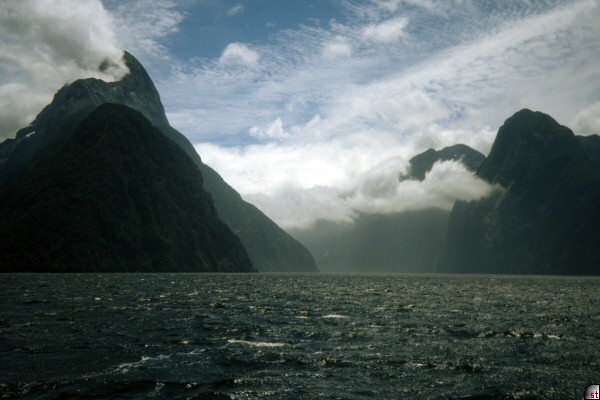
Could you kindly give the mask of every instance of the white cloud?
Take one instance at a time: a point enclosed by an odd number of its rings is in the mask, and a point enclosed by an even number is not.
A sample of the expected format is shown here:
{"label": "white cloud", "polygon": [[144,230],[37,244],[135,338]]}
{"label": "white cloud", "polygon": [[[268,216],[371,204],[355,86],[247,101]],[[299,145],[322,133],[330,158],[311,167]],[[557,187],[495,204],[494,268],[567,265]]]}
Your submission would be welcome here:
{"label": "white cloud", "polygon": [[352,46],[345,38],[338,37],[326,43],[323,48],[323,55],[328,58],[339,58],[337,57],[346,58],[352,56],[353,51]]}
{"label": "white cloud", "polygon": [[149,61],[157,57],[163,61],[169,57],[167,45],[162,42],[164,38],[177,32],[180,24],[186,18],[185,14],[177,9],[177,3],[170,0],[132,0],[125,2],[118,2],[114,0],[105,0],[116,22],[115,31],[119,38],[121,45],[137,57]]}
{"label": "white cloud", "polygon": [[358,212],[383,214],[432,208],[450,210],[456,200],[470,201],[480,199],[488,195],[497,188],[474,176],[461,162],[446,161],[436,163],[427,174],[424,181],[410,180],[399,182],[398,176],[400,168],[391,168],[389,163],[368,172],[351,198],[347,200],[351,207]]}
{"label": "white cloud", "polygon": [[468,201],[480,199],[501,188],[488,184],[475,176],[459,162],[449,161],[436,163],[423,181],[411,180],[399,182],[399,173],[406,170],[406,162],[400,158],[392,158],[384,161],[358,178],[354,187],[344,189],[328,186],[316,186],[306,189],[293,186],[282,186],[269,195],[259,193],[247,196],[247,199],[254,203],[286,229],[308,229],[319,220],[326,220],[341,223],[351,223],[360,214],[389,214],[433,208],[450,210],[456,200]]}
{"label": "white cloud", "polygon": [[258,52],[249,48],[248,46],[242,43],[230,43],[225,49],[219,59],[219,63],[225,65],[242,65],[248,67],[257,67],[260,57]]}
{"label": "white cloud", "polygon": [[250,134],[255,137],[261,139],[284,139],[289,137],[289,133],[284,130],[283,125],[281,118],[277,118],[272,124],[265,129],[255,126],[250,129]]}
{"label": "white cloud", "polygon": [[365,39],[377,42],[386,43],[394,42],[406,35],[405,29],[408,24],[408,20],[404,17],[399,17],[376,24],[371,24],[362,29],[362,34]]}
{"label": "white cloud", "polygon": [[[0,138],[13,135],[17,129],[28,124],[41,109],[51,100],[54,93],[64,84],[80,78],[94,77],[110,81],[121,78],[127,71],[122,61],[122,52],[114,32],[114,20],[99,1],[56,0],[51,2],[39,0],[1,1],[0,6],[0,127]],[[103,63],[109,67],[100,72],[99,66]]]}
{"label": "white cloud", "polygon": [[[452,2],[432,0],[374,0],[366,2],[343,2],[346,18],[269,33],[269,39],[248,44],[232,42],[215,59],[197,58],[190,63],[175,59],[169,48],[168,37],[184,27],[183,2],[142,0],[127,2],[105,0],[109,15],[99,2],[57,1],[54,7],[39,7],[42,1],[0,2],[0,10],[34,8],[28,15],[41,20],[28,24],[24,15],[11,22],[6,12],[0,25],[0,121],[5,126],[19,127],[28,122],[65,81],[92,74],[99,55],[116,54],[121,46],[133,51],[153,74],[156,69],[164,73],[156,82],[172,124],[195,142],[203,159],[244,195],[272,214],[278,222],[295,226],[320,217],[349,221],[355,213],[373,207],[380,210],[391,209],[413,190],[420,191],[423,204],[439,202],[445,196],[420,182],[397,187],[388,185],[404,161],[429,147],[438,148],[461,142],[486,153],[498,127],[512,113],[523,107],[546,111],[560,121],[572,122],[576,131],[596,129],[600,86],[599,6],[595,0],[537,2],[505,1],[491,7],[488,2]],[[467,188],[476,186],[460,182],[460,173],[447,166],[437,166],[432,175]],[[40,40],[32,39],[31,25],[53,31]],[[383,160],[399,160],[386,174],[374,167]],[[68,17],[60,25],[49,21],[54,9]],[[293,213],[293,201],[305,204]],[[65,35],[64,45],[52,35]],[[453,191],[446,199],[462,195]],[[91,25],[94,38],[86,36]]]}
{"label": "white cloud", "polygon": [[245,8],[244,6],[240,4],[236,4],[236,5],[230,8],[227,13],[227,17],[231,17],[242,14],[245,10]]}
{"label": "white cloud", "polygon": [[573,121],[573,127],[575,134],[582,135],[590,135],[595,134],[600,135],[600,101],[591,105],[578,113],[575,117]]}

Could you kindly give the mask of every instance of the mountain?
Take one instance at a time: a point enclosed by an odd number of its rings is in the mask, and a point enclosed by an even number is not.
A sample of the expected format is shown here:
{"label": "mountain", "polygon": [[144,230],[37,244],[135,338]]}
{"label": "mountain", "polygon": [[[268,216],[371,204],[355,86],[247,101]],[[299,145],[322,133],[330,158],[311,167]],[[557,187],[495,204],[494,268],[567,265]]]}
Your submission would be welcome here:
{"label": "mountain", "polygon": [[107,103],[96,108],[71,133],[55,138],[52,145],[39,150],[33,163],[20,173],[19,179],[11,180],[3,187],[0,199],[0,272],[130,272],[135,271],[154,272],[175,271],[204,272],[249,272],[253,270],[250,260],[239,240],[218,217],[210,196],[202,187],[202,175],[194,164],[177,145],[167,138],[141,114],[126,106]]}
{"label": "mountain", "polygon": [[[312,229],[289,232],[308,248],[315,257],[320,270],[330,272],[431,272],[436,270],[444,250],[449,211],[435,208],[384,215],[368,214],[360,214],[352,224],[338,224],[334,222],[320,221]],[[437,161],[457,160],[464,163],[468,169],[475,172],[485,157],[480,153],[465,145],[460,144],[439,150],[430,149],[410,159],[409,174],[400,176],[400,180],[413,179],[422,180]]]}
{"label": "mountain", "polygon": [[409,160],[409,167],[408,174],[401,176],[401,180],[410,179],[424,180],[426,173],[430,171],[435,163],[441,161],[460,161],[470,170],[475,172],[483,162],[485,158],[483,154],[463,144],[459,144],[450,146],[437,151],[431,148],[415,156]]}
{"label": "mountain", "polygon": [[600,168],[600,136],[596,135],[591,135],[589,136],[577,136],[577,138],[583,147],[584,150],[589,159],[596,165],[596,167]]}
{"label": "mountain", "polygon": [[560,125],[548,115],[524,109],[511,116],[500,128],[490,153],[478,171],[478,175],[486,181],[500,185],[503,189],[480,201],[456,203],[450,215],[444,263],[444,270],[451,272],[550,274],[598,274],[600,255],[600,180],[597,167],[592,161],[582,143],[569,128]]}
{"label": "mountain", "polygon": [[301,245],[255,207],[247,202],[212,169],[203,162],[187,138],[169,125],[159,94],[149,76],[141,64],[130,54],[125,51],[124,60],[130,71],[122,80],[108,83],[97,79],[82,79],[65,86],[56,93],[52,102],[41,111],[31,125],[19,131],[14,139],[6,140],[0,144],[0,189],[11,181],[18,181],[30,164],[34,163],[38,154],[47,148],[54,146],[57,141],[72,131],[98,106],[105,103],[122,104],[138,111],[165,135],[182,149],[204,176],[204,187],[212,196],[219,216],[241,240],[255,268],[261,271],[316,271],[316,264],[311,254]]}

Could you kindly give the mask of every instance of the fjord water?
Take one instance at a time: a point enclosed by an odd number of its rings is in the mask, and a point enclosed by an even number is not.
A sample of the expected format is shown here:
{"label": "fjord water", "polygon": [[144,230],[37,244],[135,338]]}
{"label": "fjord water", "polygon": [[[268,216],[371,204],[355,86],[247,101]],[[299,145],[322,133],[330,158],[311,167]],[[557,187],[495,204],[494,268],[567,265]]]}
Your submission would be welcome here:
{"label": "fjord water", "polygon": [[585,387],[600,380],[600,297],[596,295],[600,278],[452,275],[210,274],[0,274],[0,398],[70,399],[74,398],[339,399],[581,399]]}

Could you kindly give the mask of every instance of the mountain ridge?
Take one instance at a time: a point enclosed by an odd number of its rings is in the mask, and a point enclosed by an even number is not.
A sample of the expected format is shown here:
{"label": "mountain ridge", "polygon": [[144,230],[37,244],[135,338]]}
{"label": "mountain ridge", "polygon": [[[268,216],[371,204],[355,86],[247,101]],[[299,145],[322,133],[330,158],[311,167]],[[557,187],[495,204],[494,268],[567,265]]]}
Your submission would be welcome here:
{"label": "mountain ridge", "polygon": [[587,155],[580,141],[569,128],[561,125],[547,114],[524,109],[511,116],[500,128],[490,153],[478,171],[479,176],[489,182],[501,184],[503,189],[482,200],[470,202],[457,201],[450,215],[443,268],[448,272],[508,273],[533,274],[599,274],[597,262],[600,257],[600,231],[595,227],[600,226],[600,176],[597,168]]}
{"label": "mountain ridge", "polygon": [[218,217],[210,196],[202,187],[202,175],[177,145],[169,140],[140,113],[124,105],[105,103],[96,108],[72,131],[38,153],[35,164],[22,173],[21,179],[10,182],[0,201],[0,233],[4,239],[0,242],[0,272],[253,272],[252,265],[239,240]]}
{"label": "mountain ridge", "polygon": [[93,109],[104,103],[116,103],[128,106],[140,112],[166,136],[178,145],[194,163],[204,176],[204,187],[212,196],[220,218],[239,236],[255,267],[260,271],[318,271],[313,257],[302,245],[285,232],[256,207],[247,202],[211,168],[202,162],[200,157],[186,137],[170,126],[166,117],[159,93],[141,63],[130,53],[124,52],[124,60],[130,71],[121,81],[107,82],[92,78],[78,80],[60,89],[54,97],[53,101],[40,112],[31,125],[19,131],[15,139],[0,142],[0,194],[8,181],[16,181],[35,161],[35,157],[44,149],[54,144],[58,137],[65,133],[73,130]]}

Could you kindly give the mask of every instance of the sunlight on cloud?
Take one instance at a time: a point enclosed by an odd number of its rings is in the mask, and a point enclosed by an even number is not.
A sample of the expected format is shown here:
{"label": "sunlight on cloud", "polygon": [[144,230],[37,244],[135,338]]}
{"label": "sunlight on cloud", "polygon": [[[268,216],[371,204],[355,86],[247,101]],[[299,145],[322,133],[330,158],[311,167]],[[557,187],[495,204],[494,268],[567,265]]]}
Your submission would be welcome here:
{"label": "sunlight on cloud", "polygon": [[260,57],[257,51],[252,50],[246,45],[242,43],[230,43],[225,49],[222,54],[219,60],[219,63],[225,65],[243,65],[249,67],[256,67],[258,63]]}
{"label": "sunlight on cloud", "polygon": [[573,123],[573,127],[575,134],[582,135],[590,135],[595,134],[600,135],[600,102],[597,102],[583,110],[578,113],[575,117]]}
{"label": "sunlight on cloud", "polygon": [[323,48],[323,55],[328,58],[336,58],[340,57],[344,58],[352,56],[353,50],[351,45],[346,38],[338,37],[333,40],[326,43]]}
{"label": "sunlight on cloud", "polygon": [[[110,81],[119,79],[128,71],[122,60],[122,51],[118,45],[114,32],[114,20],[99,1],[89,1],[57,0],[50,4],[46,1],[24,0],[0,2],[0,71],[2,78],[0,89],[0,138],[11,136],[20,128],[28,124],[62,85],[80,78],[94,77]],[[101,71],[99,67],[103,64],[107,67]]]}
{"label": "sunlight on cloud", "polygon": [[107,0],[109,7],[114,3],[115,7],[111,9],[111,13],[117,22],[114,27],[123,47],[142,59],[148,59],[157,58],[164,62],[169,57],[166,45],[162,43],[161,39],[178,31],[179,25],[185,18],[184,14],[176,9],[178,3],[168,0],[139,0],[123,2]]}
{"label": "sunlight on cloud", "polygon": [[459,162],[449,161],[436,163],[423,181],[411,180],[399,181],[399,174],[406,169],[406,162],[400,158],[391,158],[384,161],[358,178],[356,186],[345,190],[327,186],[316,186],[306,189],[290,186],[280,188],[268,195],[261,193],[246,196],[252,202],[286,229],[310,229],[319,219],[341,223],[351,223],[359,214],[389,214],[433,208],[450,210],[456,200],[468,201],[480,199],[501,188],[489,184],[476,177]]}
{"label": "sunlight on cloud", "polygon": [[427,173],[424,181],[410,180],[399,181],[400,164],[394,168],[387,163],[367,172],[353,196],[346,201],[353,210],[366,213],[386,214],[434,208],[450,210],[456,200],[468,201],[481,199],[491,193],[495,187],[476,177],[461,162],[447,161],[435,163],[431,171]]}
{"label": "sunlight on cloud", "polygon": [[408,23],[407,19],[403,17],[399,17],[376,24],[369,25],[362,30],[362,34],[365,39],[377,42],[386,43],[391,43],[401,38],[406,35],[405,29]]}
{"label": "sunlight on cloud", "polygon": [[272,124],[265,129],[260,128],[255,126],[250,129],[250,134],[255,137],[261,139],[284,139],[289,137],[289,133],[284,130],[283,125],[281,118],[277,118]]}
{"label": "sunlight on cloud", "polygon": [[[419,198],[418,204],[446,208],[456,199],[470,199],[485,195],[490,188],[453,164],[437,164],[425,182],[395,183],[396,175],[410,157],[426,149],[463,143],[487,154],[501,123],[519,108],[529,107],[551,113],[559,119],[570,121],[579,113],[578,126],[595,127],[596,108],[588,104],[598,88],[596,68],[600,55],[588,50],[599,31],[594,16],[598,16],[598,8],[594,1],[580,1],[552,7],[539,7],[525,12],[511,6],[489,17],[488,25],[480,22],[481,15],[457,4],[455,10],[437,2],[413,2],[411,18],[401,15],[404,2],[380,1],[371,13],[361,9],[354,20],[332,22],[328,28],[302,28],[297,31],[288,31],[274,43],[260,48],[261,69],[253,70],[252,76],[228,76],[207,65],[194,76],[200,93],[213,94],[210,103],[194,105],[196,111],[209,110],[195,126],[197,148],[202,158],[247,198],[284,226],[303,226],[321,218],[350,222],[357,212],[395,212],[412,207],[411,197]],[[457,21],[475,18],[471,27],[459,22],[449,30],[437,31],[433,19],[443,10],[458,13]],[[239,143],[233,147],[221,147],[211,142],[215,134],[240,136]],[[398,160],[396,166],[369,178],[380,160]],[[411,31],[418,24],[431,24],[423,38]],[[366,38],[372,42],[394,45],[366,46]],[[450,45],[438,49],[434,43],[439,40]],[[255,139],[244,145],[244,137]]]}

